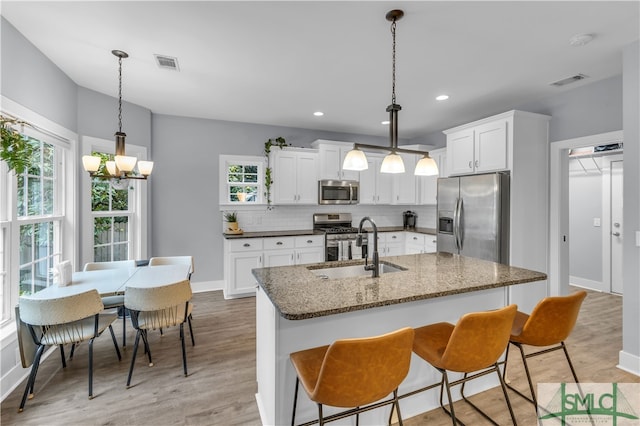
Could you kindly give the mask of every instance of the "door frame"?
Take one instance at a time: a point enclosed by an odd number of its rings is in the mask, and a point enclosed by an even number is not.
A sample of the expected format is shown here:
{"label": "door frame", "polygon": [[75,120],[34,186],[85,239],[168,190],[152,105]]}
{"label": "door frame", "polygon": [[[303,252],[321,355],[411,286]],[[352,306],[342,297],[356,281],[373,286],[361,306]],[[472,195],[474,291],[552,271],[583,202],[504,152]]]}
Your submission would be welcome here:
{"label": "door frame", "polygon": [[569,246],[570,242],[569,235],[569,164],[568,149],[614,143],[623,140],[623,130],[615,131],[554,142],[550,143],[550,190],[549,263],[549,287],[551,296],[560,295],[565,295],[569,293]]}
{"label": "door frame", "polygon": [[[607,216],[606,229],[603,227],[603,278],[605,288],[608,288],[610,293],[619,295],[624,293],[614,292],[613,285],[613,259],[612,236],[614,229],[612,229],[612,222],[613,202],[612,197],[613,191],[613,178],[612,163],[619,162],[622,164],[622,174],[624,177],[624,158],[621,153],[620,155],[613,155],[608,158],[608,172],[606,181],[603,184],[603,203],[607,201],[608,208],[605,212]],[[624,230],[624,221],[622,221],[623,227]],[[621,271],[623,275],[624,270]]]}

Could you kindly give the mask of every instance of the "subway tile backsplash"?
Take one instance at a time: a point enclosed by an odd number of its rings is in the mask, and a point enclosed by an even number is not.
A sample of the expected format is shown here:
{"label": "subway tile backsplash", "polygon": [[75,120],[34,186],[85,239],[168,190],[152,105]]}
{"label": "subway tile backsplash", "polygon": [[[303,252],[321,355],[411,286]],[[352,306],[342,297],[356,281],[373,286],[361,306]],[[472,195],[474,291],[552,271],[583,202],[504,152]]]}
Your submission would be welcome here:
{"label": "subway tile backsplash", "polygon": [[219,214],[223,231],[225,227],[222,217],[223,211],[236,211],[240,228],[246,232],[298,230],[312,229],[312,217],[314,213],[328,213],[332,212],[341,213],[350,212],[353,217],[353,226],[357,226],[363,216],[369,216],[374,220],[377,226],[402,226],[402,213],[407,210],[411,210],[417,212],[417,227],[436,228],[436,206],[392,206],[358,205],[356,206],[274,206],[270,209],[265,208],[237,209],[232,208],[224,210]]}

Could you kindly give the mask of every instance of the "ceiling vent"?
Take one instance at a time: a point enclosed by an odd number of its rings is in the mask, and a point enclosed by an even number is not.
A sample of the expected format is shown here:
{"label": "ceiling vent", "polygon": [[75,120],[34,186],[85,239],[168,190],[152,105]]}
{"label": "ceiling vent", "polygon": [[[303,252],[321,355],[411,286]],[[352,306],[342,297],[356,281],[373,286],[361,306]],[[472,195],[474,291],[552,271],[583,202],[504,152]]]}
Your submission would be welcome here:
{"label": "ceiling vent", "polygon": [[558,87],[564,86],[584,79],[589,77],[583,74],[576,74],[576,75],[562,79],[552,83],[550,83],[550,85]]}
{"label": "ceiling vent", "polygon": [[172,70],[179,71],[179,67],[178,63],[177,58],[168,56],[155,54],[154,56],[159,67],[163,69],[168,69]]}

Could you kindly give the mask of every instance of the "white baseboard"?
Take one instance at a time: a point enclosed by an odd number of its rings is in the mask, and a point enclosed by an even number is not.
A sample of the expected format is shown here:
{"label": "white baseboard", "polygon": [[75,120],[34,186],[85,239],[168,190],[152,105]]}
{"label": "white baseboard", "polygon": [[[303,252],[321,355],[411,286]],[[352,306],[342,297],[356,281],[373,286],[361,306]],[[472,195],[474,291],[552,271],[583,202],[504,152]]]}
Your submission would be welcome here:
{"label": "white baseboard", "polygon": [[569,279],[570,284],[592,290],[609,293],[609,289],[605,289],[603,283],[598,281],[591,280],[584,278],[574,276],[570,276]]}
{"label": "white baseboard", "polygon": [[207,292],[212,291],[223,290],[225,286],[224,280],[219,280],[215,281],[191,282],[192,292],[195,293]]}
{"label": "white baseboard", "polygon": [[616,367],[620,369],[640,377],[640,356],[634,355],[620,350],[619,355],[619,363]]}

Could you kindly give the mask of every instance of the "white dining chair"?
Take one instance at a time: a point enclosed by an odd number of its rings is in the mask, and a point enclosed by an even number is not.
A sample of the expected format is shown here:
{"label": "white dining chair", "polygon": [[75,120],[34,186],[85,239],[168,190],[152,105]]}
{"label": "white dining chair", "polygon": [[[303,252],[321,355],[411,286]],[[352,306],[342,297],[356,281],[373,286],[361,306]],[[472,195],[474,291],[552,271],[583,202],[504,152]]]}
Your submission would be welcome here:
{"label": "white dining chair", "polygon": [[[115,295],[111,296],[105,296],[101,298],[105,309],[110,309],[117,308],[121,311],[123,322],[123,329],[122,344],[123,348],[126,348],[126,311],[124,308],[124,295]],[[124,260],[122,261],[100,262],[89,262],[84,265],[84,271],[89,271],[113,269],[136,268],[136,260]]]}
{"label": "white dining chair", "polygon": [[31,367],[31,370],[18,412],[23,411],[27,398],[32,399],[35,381],[42,355],[46,346],[58,345],[61,349],[63,367],[66,367],[65,356],[61,345],[70,344],[74,345],[89,340],[88,381],[88,393],[89,399],[93,399],[93,342],[95,338],[101,335],[104,330],[109,329],[119,361],[121,356],[111,324],[117,319],[117,314],[100,314],[104,307],[98,292],[94,289],[79,294],[51,299],[39,299],[26,296],[19,299],[19,306],[20,320],[27,326],[33,342],[37,347]]}
{"label": "white dining chair", "polygon": [[186,352],[184,338],[184,324],[187,320],[192,293],[189,281],[185,280],[167,285],[155,287],[125,287],[125,306],[130,312],[133,326],[137,330],[135,340],[131,363],[127,380],[127,387],[130,386],[140,338],[142,339],[149,362],[149,366],[153,366],[152,356],[147,335],[148,330],[179,326],[181,343],[184,375],[187,376],[187,369]]}
{"label": "white dining chair", "polygon": [[[190,281],[192,275],[194,271],[194,263],[193,256],[166,256],[164,257],[153,257],[149,259],[149,265],[150,267],[162,265],[188,265],[190,269],[189,269],[187,277]],[[192,326],[192,318],[193,320],[192,312],[193,304],[189,305],[188,319],[188,323],[192,346],[195,346],[195,341]]]}

